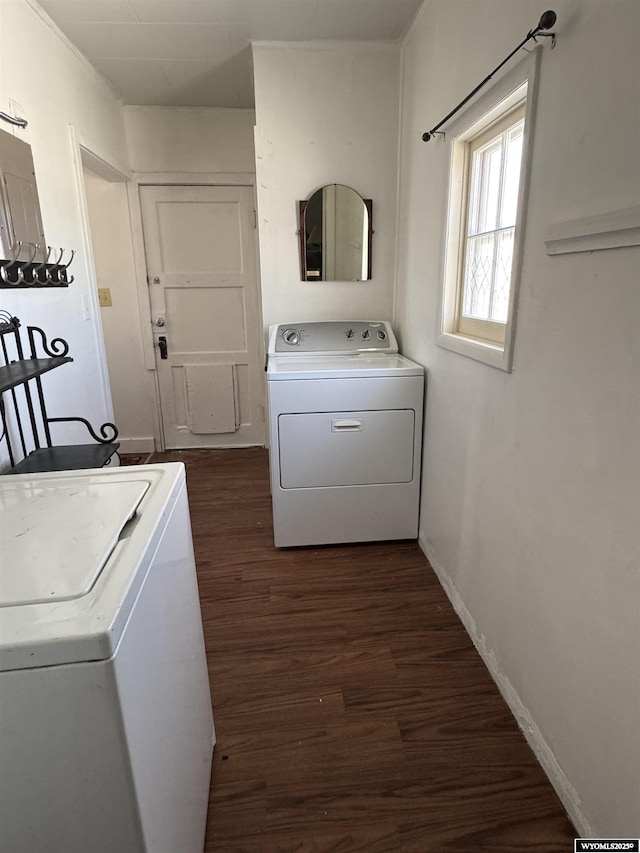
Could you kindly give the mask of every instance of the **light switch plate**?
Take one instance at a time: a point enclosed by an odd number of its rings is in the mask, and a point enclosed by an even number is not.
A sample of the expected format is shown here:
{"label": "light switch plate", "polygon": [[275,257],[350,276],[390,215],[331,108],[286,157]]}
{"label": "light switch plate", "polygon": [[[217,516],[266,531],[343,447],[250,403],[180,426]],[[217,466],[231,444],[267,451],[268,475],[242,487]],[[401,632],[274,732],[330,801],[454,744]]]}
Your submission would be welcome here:
{"label": "light switch plate", "polygon": [[100,307],[111,307],[112,303],[111,292],[109,288],[98,288],[98,292],[99,302]]}

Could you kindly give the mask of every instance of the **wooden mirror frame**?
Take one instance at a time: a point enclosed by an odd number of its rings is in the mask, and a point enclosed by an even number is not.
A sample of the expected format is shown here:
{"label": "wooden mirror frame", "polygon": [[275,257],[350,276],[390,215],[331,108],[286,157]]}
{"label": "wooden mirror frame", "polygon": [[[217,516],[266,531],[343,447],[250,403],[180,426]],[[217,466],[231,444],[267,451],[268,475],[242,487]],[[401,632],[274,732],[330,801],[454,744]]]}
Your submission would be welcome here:
{"label": "wooden mirror frame", "polygon": [[[304,200],[298,201],[298,229],[301,281],[320,282],[325,282],[325,279],[317,278],[313,277],[309,278],[307,274],[306,261],[306,244],[304,223],[305,219],[305,213],[310,200],[317,191],[324,189],[324,186],[314,191],[308,200]],[[371,199],[362,198],[368,213],[368,239],[367,274],[367,278],[358,281],[370,281],[372,277],[372,239],[373,235],[372,212],[373,203]],[[359,283],[355,280],[346,280],[346,283]]]}

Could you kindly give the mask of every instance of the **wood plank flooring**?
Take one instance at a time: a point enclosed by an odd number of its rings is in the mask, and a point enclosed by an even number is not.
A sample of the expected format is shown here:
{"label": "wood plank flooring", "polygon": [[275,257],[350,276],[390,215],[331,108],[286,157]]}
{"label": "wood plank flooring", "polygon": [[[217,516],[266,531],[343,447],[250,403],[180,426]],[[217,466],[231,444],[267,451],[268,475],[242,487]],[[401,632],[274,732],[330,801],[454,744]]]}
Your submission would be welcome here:
{"label": "wood plank flooring", "polygon": [[151,461],[182,460],[186,467],[217,736],[206,843],[206,853],[396,853],[454,853],[466,851],[569,853],[575,832],[416,542],[408,542],[276,550],[273,545],[266,450],[190,451],[156,454]]}

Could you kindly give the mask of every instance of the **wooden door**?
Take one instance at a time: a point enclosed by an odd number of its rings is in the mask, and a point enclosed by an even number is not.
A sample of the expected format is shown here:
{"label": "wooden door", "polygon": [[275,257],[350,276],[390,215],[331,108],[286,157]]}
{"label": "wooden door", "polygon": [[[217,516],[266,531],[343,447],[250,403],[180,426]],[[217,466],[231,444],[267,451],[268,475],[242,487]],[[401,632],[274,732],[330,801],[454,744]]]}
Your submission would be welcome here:
{"label": "wooden door", "polygon": [[179,448],[264,445],[264,381],[253,190],[249,187],[192,186],[141,186],[141,200],[151,308],[165,446],[169,449]]}

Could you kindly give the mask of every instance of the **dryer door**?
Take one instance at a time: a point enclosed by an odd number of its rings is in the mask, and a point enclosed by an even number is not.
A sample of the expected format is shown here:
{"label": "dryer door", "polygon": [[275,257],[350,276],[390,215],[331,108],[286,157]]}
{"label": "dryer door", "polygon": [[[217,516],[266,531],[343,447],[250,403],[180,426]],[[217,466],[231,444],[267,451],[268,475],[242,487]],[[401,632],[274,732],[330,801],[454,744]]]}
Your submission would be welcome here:
{"label": "dryer door", "polygon": [[404,483],[411,482],[413,475],[413,460],[415,413],[412,409],[399,410],[285,414],[278,417],[281,488],[286,489]]}

